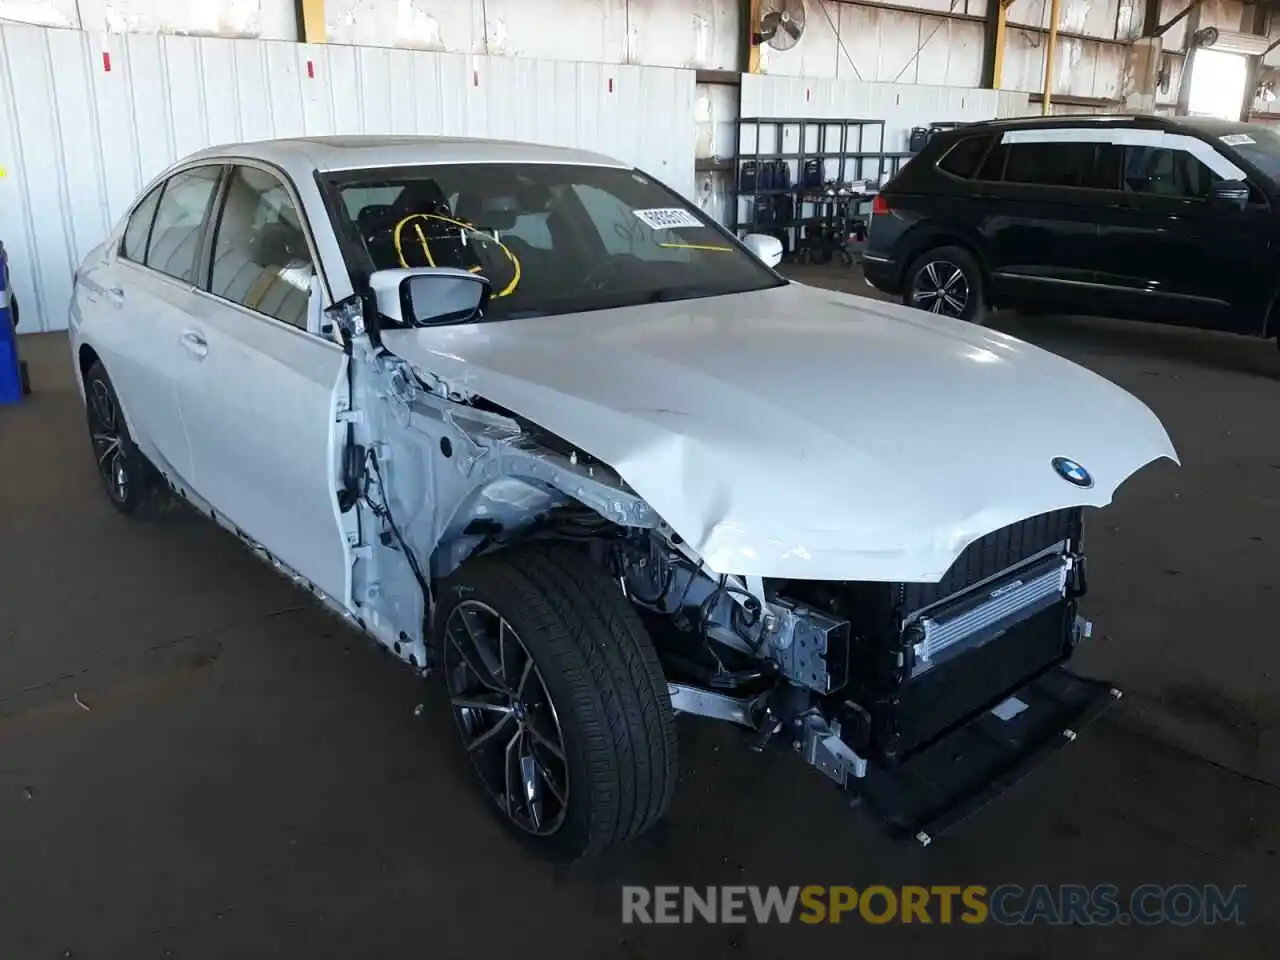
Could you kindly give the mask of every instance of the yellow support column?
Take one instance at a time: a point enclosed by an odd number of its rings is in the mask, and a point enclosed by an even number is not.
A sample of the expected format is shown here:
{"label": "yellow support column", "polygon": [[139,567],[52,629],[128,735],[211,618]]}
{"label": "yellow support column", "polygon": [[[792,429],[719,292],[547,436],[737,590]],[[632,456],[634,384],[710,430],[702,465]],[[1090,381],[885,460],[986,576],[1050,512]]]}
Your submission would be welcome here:
{"label": "yellow support column", "polygon": [[325,43],[327,39],[326,34],[324,0],[296,0],[296,11],[299,41],[307,43]]}
{"label": "yellow support column", "polygon": [[1002,72],[1006,41],[1007,10],[1011,3],[1004,0],[999,0],[996,4],[992,60],[991,89],[1000,89],[1002,85]]}
{"label": "yellow support column", "polygon": [[1057,39],[1058,25],[1060,10],[1060,0],[1051,0],[1050,20],[1048,37],[1045,56],[1045,68],[1044,83],[1042,95],[1042,115],[1049,115],[1052,92],[1054,57]]}

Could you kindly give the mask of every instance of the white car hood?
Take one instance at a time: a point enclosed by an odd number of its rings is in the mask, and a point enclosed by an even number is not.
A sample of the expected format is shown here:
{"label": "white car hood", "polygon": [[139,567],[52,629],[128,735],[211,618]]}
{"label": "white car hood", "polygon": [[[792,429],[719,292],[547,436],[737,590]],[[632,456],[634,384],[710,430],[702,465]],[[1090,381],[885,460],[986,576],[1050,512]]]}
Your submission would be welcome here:
{"label": "white car hood", "polygon": [[[518,413],[612,466],[718,574],[807,579],[938,581],[970,541],[1008,524],[1061,507],[1108,504],[1122,481],[1155,458],[1178,458],[1163,426],[1145,404],[1100,376],[1020,340],[981,327],[863,298],[793,284],[757,292],[563,316],[385,332],[385,346],[421,370]],[[1055,457],[1071,458],[1092,473],[1095,485],[1085,490],[1064,480],[1050,464]]]}

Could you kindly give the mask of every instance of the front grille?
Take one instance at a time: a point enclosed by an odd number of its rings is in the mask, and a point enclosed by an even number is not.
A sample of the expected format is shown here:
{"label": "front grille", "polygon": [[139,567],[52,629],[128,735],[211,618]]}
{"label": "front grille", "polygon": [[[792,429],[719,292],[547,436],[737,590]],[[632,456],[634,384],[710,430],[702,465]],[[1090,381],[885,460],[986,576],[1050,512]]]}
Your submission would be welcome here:
{"label": "front grille", "polygon": [[974,585],[1064,540],[1078,540],[1080,534],[1082,509],[1069,508],[1036,516],[1005,527],[984,536],[968,545],[938,583],[910,583],[902,585],[901,613],[906,614],[922,608]]}
{"label": "front grille", "polygon": [[1061,660],[1070,652],[1070,627],[1074,619],[1074,604],[1063,600],[1017,624],[985,644],[968,651],[903,684],[892,697],[871,705],[873,752],[881,761],[895,762],[905,758],[980,711],[998,703],[1006,694]]}
{"label": "front grille", "polygon": [[892,763],[920,748],[986,703],[1060,660],[1069,652],[1075,602],[1068,596],[1055,600],[1050,594],[1026,609],[1026,619],[1006,618],[1009,626],[994,622],[995,635],[936,664],[932,669],[914,670],[913,642],[904,636],[903,623],[915,613],[939,603],[930,615],[939,617],[969,602],[956,596],[1065,542],[1078,551],[1081,534],[1082,509],[1072,508],[1036,516],[985,535],[968,546],[938,583],[847,582],[839,584],[791,581],[784,593],[850,621],[849,682],[833,695],[840,701],[858,705],[865,722],[856,734],[852,718],[849,725],[854,750],[866,749],[880,762]]}
{"label": "front grille", "polygon": [[1058,553],[1018,568],[1016,573],[993,580],[949,602],[944,602],[913,619],[905,629],[905,637],[910,645],[911,675],[916,676],[946,660],[960,655],[1012,624],[1062,600],[1066,592],[1073,563],[1069,558]]}
{"label": "front grille", "polygon": [[[1081,509],[1073,508],[1036,516],[993,532],[973,542],[961,554],[941,580],[935,583],[848,582],[840,584],[793,581],[783,591],[850,621],[856,660],[858,647],[864,647],[868,660],[857,666],[857,673],[881,675],[883,668],[882,654],[897,641],[905,617],[969,588],[1031,558],[1062,541],[1078,542],[1081,531]],[[896,649],[889,660],[896,660]]]}

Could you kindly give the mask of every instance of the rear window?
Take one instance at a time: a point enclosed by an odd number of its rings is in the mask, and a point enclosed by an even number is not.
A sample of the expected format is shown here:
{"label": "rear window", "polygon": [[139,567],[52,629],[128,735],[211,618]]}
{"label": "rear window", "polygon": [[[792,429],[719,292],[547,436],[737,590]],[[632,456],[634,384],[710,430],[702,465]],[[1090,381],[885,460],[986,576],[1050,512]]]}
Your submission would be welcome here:
{"label": "rear window", "polygon": [[1010,145],[1004,180],[1012,183],[1067,187],[1091,187],[1097,143],[1060,141],[1048,142],[1014,143]]}
{"label": "rear window", "polygon": [[938,163],[938,168],[958,178],[973,179],[988,149],[990,138],[975,136],[962,139],[946,152]]}

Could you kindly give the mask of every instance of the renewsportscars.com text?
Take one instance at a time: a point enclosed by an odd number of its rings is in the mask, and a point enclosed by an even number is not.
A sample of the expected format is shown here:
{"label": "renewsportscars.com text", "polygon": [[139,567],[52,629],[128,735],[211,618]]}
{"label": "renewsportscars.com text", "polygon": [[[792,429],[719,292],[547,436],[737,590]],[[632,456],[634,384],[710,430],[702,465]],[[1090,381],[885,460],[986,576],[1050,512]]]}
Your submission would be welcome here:
{"label": "renewsportscars.com text", "polygon": [[981,885],[885,886],[730,886],[708,887],[656,886],[623,886],[622,891],[622,919],[624,923],[665,924],[696,923],[857,923],[1046,925],[1189,925],[1245,922],[1246,888],[1241,885],[1227,889],[1211,885],[1141,885],[1126,893],[1113,885],[1003,885],[991,887]]}

